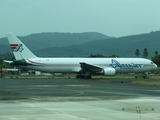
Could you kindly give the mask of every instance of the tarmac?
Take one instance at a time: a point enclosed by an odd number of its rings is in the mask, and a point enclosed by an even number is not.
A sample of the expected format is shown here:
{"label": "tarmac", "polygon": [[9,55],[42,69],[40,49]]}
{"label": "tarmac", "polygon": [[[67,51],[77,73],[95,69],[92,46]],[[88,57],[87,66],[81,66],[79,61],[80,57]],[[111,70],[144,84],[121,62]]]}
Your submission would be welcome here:
{"label": "tarmac", "polygon": [[160,120],[160,87],[156,86],[135,85],[130,83],[136,79],[116,79],[112,78],[104,79],[90,79],[90,80],[62,78],[46,79],[10,79],[6,79],[0,78],[0,120],[63,120],[111,120]]}

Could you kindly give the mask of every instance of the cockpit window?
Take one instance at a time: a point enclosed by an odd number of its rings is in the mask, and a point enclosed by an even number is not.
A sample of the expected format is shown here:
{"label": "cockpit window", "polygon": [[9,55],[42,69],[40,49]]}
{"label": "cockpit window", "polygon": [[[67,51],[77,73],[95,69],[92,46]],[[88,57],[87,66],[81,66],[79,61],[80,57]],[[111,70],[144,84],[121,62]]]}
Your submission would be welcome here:
{"label": "cockpit window", "polygon": [[153,62],[150,63],[153,64]]}

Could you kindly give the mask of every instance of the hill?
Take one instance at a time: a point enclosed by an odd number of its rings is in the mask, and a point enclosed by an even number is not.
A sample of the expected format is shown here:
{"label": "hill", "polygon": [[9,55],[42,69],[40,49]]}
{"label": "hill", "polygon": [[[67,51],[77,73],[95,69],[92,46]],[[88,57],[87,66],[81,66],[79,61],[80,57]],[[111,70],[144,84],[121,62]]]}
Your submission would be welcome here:
{"label": "hill", "polygon": [[[33,51],[33,50],[46,49],[44,48],[54,47],[58,47],[74,45],[79,45],[88,42],[98,39],[105,39],[112,38],[98,32],[94,32],[76,33],[60,33],[56,32],[54,33],[41,33],[33,34],[26,36],[22,37],[18,37],[27,47]],[[1,50],[0,52],[2,53],[6,53],[11,50],[9,49],[8,51],[9,45],[7,38],[2,38],[0,40],[0,44]],[[4,47],[1,47],[2,46],[6,46],[6,50]]]}
{"label": "hill", "polygon": [[53,47],[41,50],[34,51],[34,53],[40,56],[46,56],[65,57],[69,56],[76,57],[85,57],[90,55],[91,54],[102,54],[108,56],[112,55],[113,54],[119,55],[121,57],[136,57],[135,54],[136,49],[139,49],[142,57],[144,48],[148,48],[147,49],[149,53],[148,59],[155,55],[154,54],[155,51],[160,51],[160,31],[155,31],[157,32],[153,32],[144,34],[128,36],[121,37],[117,38],[109,39],[104,39],[91,41],[80,45],[75,45],[64,47]]}
{"label": "hill", "polygon": [[[102,54],[106,56],[109,56],[115,54],[121,57],[136,57],[135,54],[136,49],[139,49],[141,54],[140,57],[142,57],[143,51],[146,47],[149,53],[148,59],[155,55],[154,54],[155,51],[160,51],[160,31],[154,31],[156,32],[152,32],[144,34],[134,35],[121,37],[117,38],[109,37],[100,33],[93,32],[83,33],[45,33],[33,34],[26,36],[22,37],[18,37],[26,44],[26,46],[30,49],[37,55],[43,57],[43,56],[47,57],[87,57],[91,55],[92,54]],[[9,49],[9,44],[6,38],[1,38],[0,40],[0,44],[1,50],[0,48],[0,53],[6,53],[11,52],[10,47]]]}

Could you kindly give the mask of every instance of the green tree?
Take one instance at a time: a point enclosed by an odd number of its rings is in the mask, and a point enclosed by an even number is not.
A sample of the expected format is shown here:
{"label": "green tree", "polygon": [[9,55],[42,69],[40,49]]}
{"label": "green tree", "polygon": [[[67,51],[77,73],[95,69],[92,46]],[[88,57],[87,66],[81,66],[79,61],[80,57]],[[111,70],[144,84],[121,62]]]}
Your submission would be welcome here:
{"label": "green tree", "polygon": [[2,60],[11,60],[11,61],[16,59],[14,58],[13,54],[9,53],[3,54],[0,53],[0,69],[5,68],[11,68],[12,66]]}
{"label": "green tree", "polygon": [[100,54],[96,54],[94,55],[92,54],[88,57],[94,58],[92,57],[97,58],[101,58],[106,57],[104,55]]}
{"label": "green tree", "polygon": [[119,56],[114,54],[110,56],[105,56],[101,54],[92,54],[88,57],[95,58],[119,58]]}
{"label": "green tree", "polygon": [[155,56],[159,55],[158,54],[158,51],[155,51]]}
{"label": "green tree", "polygon": [[143,55],[144,58],[147,58],[148,56],[148,52],[147,48],[144,48]]}
{"label": "green tree", "polygon": [[140,53],[139,49],[136,49],[135,55],[138,57],[139,57]]}
{"label": "green tree", "polygon": [[106,56],[109,58],[119,58],[119,56],[114,54],[110,56]]}
{"label": "green tree", "polygon": [[152,57],[152,60],[159,68],[160,64],[160,55],[159,54],[154,57]]}

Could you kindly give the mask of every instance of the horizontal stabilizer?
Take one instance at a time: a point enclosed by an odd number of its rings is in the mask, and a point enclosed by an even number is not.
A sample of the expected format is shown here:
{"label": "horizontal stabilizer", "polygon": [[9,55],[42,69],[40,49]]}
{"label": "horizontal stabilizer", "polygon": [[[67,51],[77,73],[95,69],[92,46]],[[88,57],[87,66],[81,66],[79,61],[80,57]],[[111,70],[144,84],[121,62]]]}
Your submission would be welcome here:
{"label": "horizontal stabilizer", "polygon": [[8,63],[9,63],[9,64],[13,62],[14,61],[4,60],[2,61]]}

